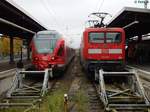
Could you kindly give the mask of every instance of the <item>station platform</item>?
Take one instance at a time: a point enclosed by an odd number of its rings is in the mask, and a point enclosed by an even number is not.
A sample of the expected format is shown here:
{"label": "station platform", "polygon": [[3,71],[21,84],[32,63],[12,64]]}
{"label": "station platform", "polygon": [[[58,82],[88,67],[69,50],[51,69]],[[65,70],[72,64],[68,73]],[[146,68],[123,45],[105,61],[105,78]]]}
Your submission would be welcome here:
{"label": "station platform", "polygon": [[[0,72],[11,69],[16,68],[16,65],[18,61],[18,60],[15,61],[13,61],[15,62],[10,64],[9,61],[5,62],[7,61],[1,62],[0,63]],[[29,60],[24,59],[23,62],[24,65],[27,65],[31,63],[31,61]]]}
{"label": "station platform", "polygon": [[145,64],[147,65],[135,65],[135,67],[141,69],[145,71],[150,72],[150,64]]}
{"label": "station platform", "polygon": [[129,66],[134,67],[141,70],[148,72],[150,72],[150,63],[146,64],[128,64]]}

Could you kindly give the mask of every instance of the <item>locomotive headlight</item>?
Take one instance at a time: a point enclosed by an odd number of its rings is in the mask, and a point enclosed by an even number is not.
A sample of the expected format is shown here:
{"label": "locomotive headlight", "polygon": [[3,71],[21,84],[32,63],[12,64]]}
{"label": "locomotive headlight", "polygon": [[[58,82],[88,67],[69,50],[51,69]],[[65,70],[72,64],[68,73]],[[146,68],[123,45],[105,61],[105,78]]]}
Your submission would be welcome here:
{"label": "locomotive headlight", "polygon": [[34,60],[37,61],[39,60],[38,57],[35,57]]}

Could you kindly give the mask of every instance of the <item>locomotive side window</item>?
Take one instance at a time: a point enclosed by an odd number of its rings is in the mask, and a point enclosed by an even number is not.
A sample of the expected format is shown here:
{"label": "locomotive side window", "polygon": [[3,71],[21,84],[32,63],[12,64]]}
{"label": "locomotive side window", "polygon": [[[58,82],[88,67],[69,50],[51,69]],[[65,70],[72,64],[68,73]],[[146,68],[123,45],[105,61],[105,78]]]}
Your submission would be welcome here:
{"label": "locomotive side window", "polygon": [[104,43],[104,33],[98,32],[92,32],[90,33],[89,34],[89,42],[92,43]]}
{"label": "locomotive side window", "polygon": [[110,33],[106,33],[106,43],[120,43],[121,41],[121,33],[115,32],[108,32]]}

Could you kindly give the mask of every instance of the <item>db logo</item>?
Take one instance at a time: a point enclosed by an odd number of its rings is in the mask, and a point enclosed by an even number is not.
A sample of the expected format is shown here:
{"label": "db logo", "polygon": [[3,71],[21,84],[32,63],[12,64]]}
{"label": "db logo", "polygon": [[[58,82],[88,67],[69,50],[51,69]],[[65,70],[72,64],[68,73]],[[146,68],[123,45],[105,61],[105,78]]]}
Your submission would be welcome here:
{"label": "db logo", "polygon": [[107,54],[109,53],[109,50],[107,49],[102,49],[102,53]]}

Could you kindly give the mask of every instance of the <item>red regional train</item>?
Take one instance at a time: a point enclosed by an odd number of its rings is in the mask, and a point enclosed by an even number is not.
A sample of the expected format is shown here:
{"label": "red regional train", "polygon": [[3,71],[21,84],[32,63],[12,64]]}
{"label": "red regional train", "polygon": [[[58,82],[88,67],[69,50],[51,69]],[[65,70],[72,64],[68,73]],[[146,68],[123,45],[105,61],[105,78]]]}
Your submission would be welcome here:
{"label": "red regional train", "polygon": [[32,55],[32,64],[36,70],[44,70],[44,69],[52,67],[54,71],[64,71],[64,70],[71,60],[73,58],[74,54],[74,50],[67,45],[65,40],[64,39],[61,34],[54,30],[46,30],[44,31],[40,31],[34,35],[34,36],[31,43]]}
{"label": "red regional train", "polygon": [[125,33],[123,29],[121,28],[107,28],[101,27],[103,28],[96,27],[94,28],[86,28],[84,32],[83,31],[83,36],[81,41],[80,52],[80,61],[83,67],[86,71],[92,72],[97,68],[102,68],[108,70],[114,69],[121,68],[123,69],[125,64]]}

